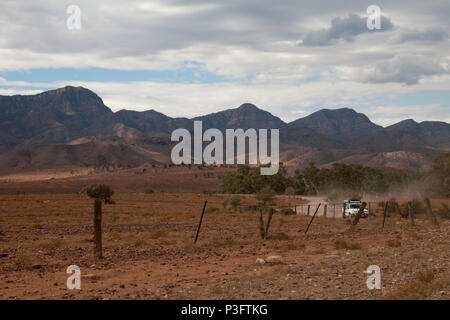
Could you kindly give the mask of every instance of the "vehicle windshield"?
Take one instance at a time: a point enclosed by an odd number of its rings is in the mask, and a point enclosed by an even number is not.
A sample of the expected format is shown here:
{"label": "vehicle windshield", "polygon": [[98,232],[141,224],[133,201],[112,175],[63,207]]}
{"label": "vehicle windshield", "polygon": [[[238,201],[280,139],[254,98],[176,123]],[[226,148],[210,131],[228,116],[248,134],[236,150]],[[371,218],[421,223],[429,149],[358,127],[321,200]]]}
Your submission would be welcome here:
{"label": "vehicle windshield", "polygon": [[350,207],[350,209],[359,209],[360,207],[360,205],[358,204],[351,204]]}

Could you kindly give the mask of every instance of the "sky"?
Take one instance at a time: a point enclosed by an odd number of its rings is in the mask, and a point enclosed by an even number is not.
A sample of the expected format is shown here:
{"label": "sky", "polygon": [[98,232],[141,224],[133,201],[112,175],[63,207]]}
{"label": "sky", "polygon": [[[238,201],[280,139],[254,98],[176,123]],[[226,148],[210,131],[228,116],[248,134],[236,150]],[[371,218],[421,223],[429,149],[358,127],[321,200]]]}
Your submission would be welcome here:
{"label": "sky", "polygon": [[[42,0],[38,1],[0,0],[0,95],[34,94],[68,85],[82,86],[96,92],[113,111],[124,109],[143,111],[153,109],[173,117],[192,117],[236,107],[248,101],[288,122],[323,108],[331,109],[349,107],[365,114],[375,123],[386,126],[405,119],[450,121],[450,1],[436,0],[432,1],[414,0],[401,1],[291,0],[240,0],[214,1],[190,0],[126,1]],[[381,9],[380,29],[369,29],[367,7],[374,4]],[[73,7],[79,8],[79,29],[76,17]]]}

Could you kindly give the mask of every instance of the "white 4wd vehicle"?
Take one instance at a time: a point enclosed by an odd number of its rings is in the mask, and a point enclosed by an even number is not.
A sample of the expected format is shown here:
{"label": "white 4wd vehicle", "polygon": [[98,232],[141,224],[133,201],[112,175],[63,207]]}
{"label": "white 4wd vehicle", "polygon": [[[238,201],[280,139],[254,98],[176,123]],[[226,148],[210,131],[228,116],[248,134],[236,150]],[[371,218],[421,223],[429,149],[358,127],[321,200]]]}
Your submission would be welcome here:
{"label": "white 4wd vehicle", "polygon": [[[345,207],[344,215],[347,217],[355,217],[357,214],[362,204],[360,200],[354,199],[350,199],[352,200],[345,200],[344,203]],[[369,215],[369,211],[366,207],[362,213],[362,217],[368,217]]]}

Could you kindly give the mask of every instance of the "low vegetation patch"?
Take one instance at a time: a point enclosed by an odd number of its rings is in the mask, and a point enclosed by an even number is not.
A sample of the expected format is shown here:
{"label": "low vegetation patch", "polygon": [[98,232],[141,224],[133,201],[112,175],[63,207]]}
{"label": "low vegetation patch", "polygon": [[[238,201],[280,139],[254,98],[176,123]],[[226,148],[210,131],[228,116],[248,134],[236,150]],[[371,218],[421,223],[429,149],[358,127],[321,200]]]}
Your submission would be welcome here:
{"label": "low vegetation patch", "polygon": [[283,232],[278,232],[280,233],[274,233],[267,237],[267,239],[274,240],[290,240],[293,238],[287,234]]}
{"label": "low vegetation patch", "polygon": [[62,239],[58,238],[56,238],[54,239],[42,240],[37,243],[36,245],[38,248],[47,249],[52,249],[61,247],[63,243]]}
{"label": "low vegetation patch", "polygon": [[22,247],[18,247],[16,253],[16,261],[15,261],[18,268],[23,269],[27,269],[32,267],[33,263],[33,257],[30,249],[28,248]]}
{"label": "low vegetation patch", "polygon": [[447,205],[443,203],[437,212],[439,216],[443,219],[448,220],[450,219],[450,211]]}
{"label": "low vegetation patch", "polygon": [[293,209],[289,208],[283,208],[278,211],[278,212],[285,215],[295,215],[295,211]]}
{"label": "low vegetation patch", "polygon": [[429,283],[435,279],[435,276],[432,270],[425,270],[427,271],[423,271],[416,274],[416,279],[422,282]]}
{"label": "low vegetation patch", "polygon": [[334,241],[334,246],[336,250],[345,249],[352,250],[361,249],[361,245],[359,243],[351,241],[347,241],[342,239],[339,239]]}
{"label": "low vegetation patch", "polygon": [[209,212],[209,214],[219,212],[219,208],[215,207],[210,207],[206,209],[205,212],[206,213],[208,214]]}
{"label": "low vegetation patch", "polygon": [[450,276],[447,276],[439,278],[436,277],[432,270],[425,270],[420,272],[415,275],[415,279],[394,289],[382,297],[383,299],[392,300],[422,300],[427,298],[431,295],[437,291],[446,289],[450,284]]}
{"label": "low vegetation patch", "polygon": [[391,239],[386,242],[386,244],[390,247],[400,247],[401,245],[401,241],[397,239]]}
{"label": "low vegetation patch", "polygon": [[148,233],[148,237],[151,239],[157,239],[162,237],[166,235],[166,231],[163,229],[158,229],[154,231]]}

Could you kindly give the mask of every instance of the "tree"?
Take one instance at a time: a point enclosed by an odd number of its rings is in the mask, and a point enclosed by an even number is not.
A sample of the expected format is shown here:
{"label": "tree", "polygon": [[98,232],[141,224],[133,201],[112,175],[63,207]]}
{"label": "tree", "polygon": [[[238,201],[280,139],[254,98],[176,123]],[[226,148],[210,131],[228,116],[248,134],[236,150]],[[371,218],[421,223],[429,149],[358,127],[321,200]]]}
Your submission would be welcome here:
{"label": "tree", "polygon": [[438,193],[443,196],[450,197],[450,152],[445,152],[437,155],[434,159],[432,165],[432,175],[436,178],[437,182]]}
{"label": "tree", "polygon": [[266,186],[260,190],[256,193],[256,198],[257,200],[262,202],[264,207],[265,206],[267,202],[271,202],[274,200],[276,193],[268,186]]}
{"label": "tree", "polygon": [[273,190],[277,193],[283,193],[288,185],[290,180],[283,175],[284,170],[282,164],[280,164],[280,169],[275,175],[260,175],[260,168],[251,168],[247,166],[242,166],[236,171],[223,174],[222,179],[221,190],[223,193],[246,194],[250,194],[255,193],[268,185]]}
{"label": "tree", "polygon": [[80,194],[85,194],[90,197],[96,199],[102,200],[106,203],[111,202],[111,197],[113,196],[114,192],[110,187],[104,184],[92,184],[80,191]]}
{"label": "tree", "polygon": [[93,184],[83,189],[80,193],[84,193],[90,197],[95,199],[94,202],[94,256],[99,259],[103,258],[102,257],[102,229],[101,225],[102,217],[102,200],[106,203],[111,202],[111,198],[114,192],[110,187],[104,184]]}

